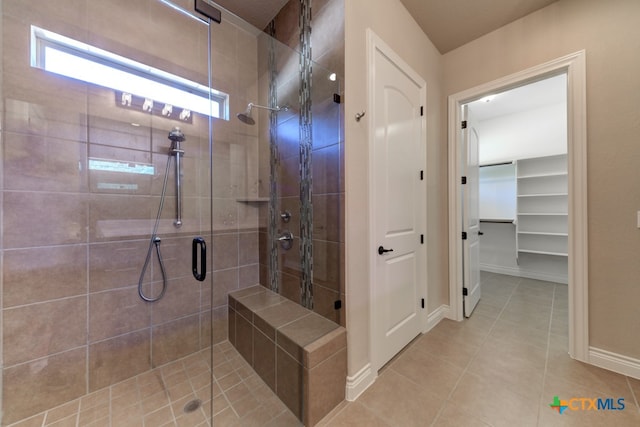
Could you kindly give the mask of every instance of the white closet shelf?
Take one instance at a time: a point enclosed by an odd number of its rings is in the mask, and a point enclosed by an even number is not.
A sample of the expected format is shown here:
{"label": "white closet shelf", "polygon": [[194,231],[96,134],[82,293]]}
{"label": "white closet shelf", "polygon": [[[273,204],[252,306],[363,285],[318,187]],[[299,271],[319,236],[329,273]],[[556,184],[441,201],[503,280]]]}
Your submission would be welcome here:
{"label": "white closet shelf", "polygon": [[568,257],[568,253],[552,252],[543,251],[531,250],[523,249],[519,248],[517,252],[545,255],[557,256]]}
{"label": "white closet shelf", "polygon": [[569,174],[566,172],[560,172],[556,173],[549,173],[533,174],[518,176],[517,179],[529,179],[538,178],[553,177],[557,177],[566,176]]}
{"label": "white closet shelf", "polygon": [[516,197],[555,197],[568,196],[568,193],[538,193],[534,194],[520,194]]}
{"label": "white closet shelf", "polygon": [[518,234],[535,235],[551,236],[568,237],[568,233],[564,233],[546,232],[523,231],[522,231],[518,231]]}
{"label": "white closet shelf", "polygon": [[566,166],[566,155],[557,155],[544,157],[519,160],[517,164],[518,175],[517,180],[517,216],[516,245],[518,253],[524,253],[558,257],[568,257],[568,231],[567,227],[568,215],[568,176]]}
{"label": "white closet shelf", "polygon": [[552,213],[548,212],[536,213],[532,212],[528,213],[519,212],[521,213],[518,213],[518,216],[568,216],[568,213]]}

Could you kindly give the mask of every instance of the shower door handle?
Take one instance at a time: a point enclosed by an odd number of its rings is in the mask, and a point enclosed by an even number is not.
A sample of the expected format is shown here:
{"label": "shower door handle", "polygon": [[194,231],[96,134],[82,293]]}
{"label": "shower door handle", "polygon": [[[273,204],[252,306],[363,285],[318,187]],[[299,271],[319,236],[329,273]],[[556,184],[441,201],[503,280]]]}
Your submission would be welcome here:
{"label": "shower door handle", "polygon": [[[192,272],[195,279],[199,281],[204,281],[206,276],[206,245],[205,240],[201,237],[197,237],[193,239],[192,246]],[[200,261],[200,268],[198,268],[198,257]]]}

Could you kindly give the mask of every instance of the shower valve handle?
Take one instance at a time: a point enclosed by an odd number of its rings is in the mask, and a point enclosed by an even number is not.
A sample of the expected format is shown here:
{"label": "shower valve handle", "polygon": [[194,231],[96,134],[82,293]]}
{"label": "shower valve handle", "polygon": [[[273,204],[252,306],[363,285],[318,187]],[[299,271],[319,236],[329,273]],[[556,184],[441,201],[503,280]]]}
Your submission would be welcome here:
{"label": "shower valve handle", "polygon": [[288,231],[284,231],[281,236],[276,239],[281,242],[285,242],[292,241],[294,237],[292,233]]}

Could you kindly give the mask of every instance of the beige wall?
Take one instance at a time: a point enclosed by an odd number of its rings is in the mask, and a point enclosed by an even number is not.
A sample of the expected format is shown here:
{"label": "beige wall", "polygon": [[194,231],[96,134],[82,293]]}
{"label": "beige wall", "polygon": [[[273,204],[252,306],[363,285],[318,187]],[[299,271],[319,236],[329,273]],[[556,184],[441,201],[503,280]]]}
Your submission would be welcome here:
{"label": "beige wall", "polygon": [[369,362],[369,278],[368,252],[373,245],[367,238],[369,234],[367,121],[354,122],[354,114],[367,108],[366,28],[371,28],[425,79],[428,84],[428,261],[428,312],[448,303],[448,243],[446,113],[448,96],[582,49],[586,50],[587,59],[589,282],[590,345],[634,358],[640,358],[640,341],[631,337],[640,327],[637,304],[640,299],[640,289],[637,285],[640,274],[640,241],[636,224],[636,212],[640,207],[640,167],[640,150],[637,143],[640,103],[640,27],[636,24],[640,13],[640,2],[633,0],[563,0],[441,56],[397,0],[372,2],[355,0],[346,2],[346,81],[345,130],[346,134],[347,250],[347,325],[349,337],[349,375],[354,375]]}
{"label": "beige wall", "polygon": [[[640,149],[638,145],[640,102],[640,28],[640,2],[636,0],[562,0],[444,55],[444,87],[441,108],[446,107],[446,96],[582,49],[586,49],[587,67],[587,89],[589,276],[589,322],[591,346],[635,358],[640,358],[640,342],[637,338],[640,322],[638,313],[640,265],[640,231],[636,227],[636,211],[640,209]],[[443,115],[441,125],[445,127],[446,119]]]}
{"label": "beige wall", "polygon": [[345,2],[345,32],[346,36],[345,91],[346,173],[346,241],[347,325],[349,348],[349,375],[353,376],[370,362],[369,297],[369,255],[375,244],[369,241],[369,178],[368,115],[358,123],[353,119],[356,113],[367,109],[366,29],[370,28],[380,37],[427,82],[427,149],[428,216],[429,222],[427,231],[428,257],[428,308],[430,312],[448,301],[447,274],[447,232],[446,211],[442,209],[447,205],[446,184],[446,142],[441,131],[441,56],[398,0],[371,1],[363,0],[350,0]]}

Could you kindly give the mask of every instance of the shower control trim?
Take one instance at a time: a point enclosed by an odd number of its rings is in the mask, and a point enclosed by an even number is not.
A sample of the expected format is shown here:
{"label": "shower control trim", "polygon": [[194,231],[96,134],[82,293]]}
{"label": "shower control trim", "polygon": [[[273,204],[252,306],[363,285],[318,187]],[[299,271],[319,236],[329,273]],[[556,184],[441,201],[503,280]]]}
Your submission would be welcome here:
{"label": "shower control trim", "polygon": [[294,236],[292,235],[294,234],[289,231],[285,231],[275,240],[279,241],[282,249],[287,250],[291,249]]}
{"label": "shower control trim", "polygon": [[286,210],[280,214],[280,216],[281,220],[285,223],[288,223],[291,219],[292,215],[291,214],[288,210]]}

